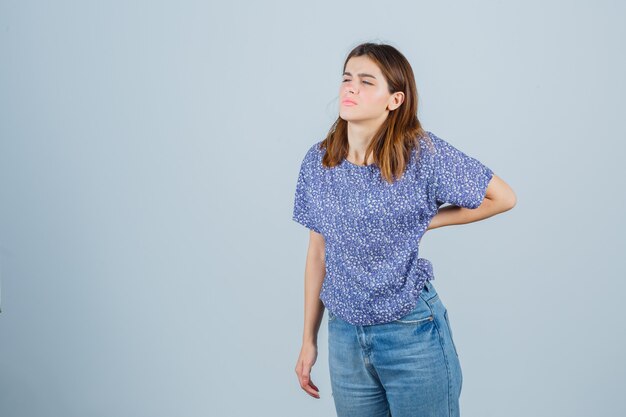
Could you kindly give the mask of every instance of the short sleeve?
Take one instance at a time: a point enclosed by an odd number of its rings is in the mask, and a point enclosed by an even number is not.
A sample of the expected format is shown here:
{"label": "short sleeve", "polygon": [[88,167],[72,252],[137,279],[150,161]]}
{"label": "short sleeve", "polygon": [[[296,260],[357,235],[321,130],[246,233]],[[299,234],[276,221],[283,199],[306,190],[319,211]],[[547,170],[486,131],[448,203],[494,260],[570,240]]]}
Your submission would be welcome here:
{"label": "short sleeve", "polygon": [[315,145],[309,149],[302,161],[296,185],[293,209],[293,220],[316,232],[321,233],[317,220],[318,216],[315,210],[315,198],[316,194],[313,187],[315,181],[314,176],[313,164],[315,161],[316,150]]}
{"label": "short sleeve", "polygon": [[433,161],[433,183],[434,197],[438,206],[445,203],[470,209],[474,209],[480,206],[484,199],[487,187],[493,175],[493,171],[475,158],[464,153],[446,141],[430,133],[435,149]]}

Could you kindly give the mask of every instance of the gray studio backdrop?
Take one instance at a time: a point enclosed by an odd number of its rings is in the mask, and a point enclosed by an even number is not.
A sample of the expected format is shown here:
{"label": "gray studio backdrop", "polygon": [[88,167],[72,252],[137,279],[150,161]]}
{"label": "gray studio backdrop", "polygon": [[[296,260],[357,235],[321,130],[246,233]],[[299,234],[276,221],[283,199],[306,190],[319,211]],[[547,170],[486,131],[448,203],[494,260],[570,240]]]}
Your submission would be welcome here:
{"label": "gray studio backdrop", "polygon": [[351,48],[363,41],[389,42],[403,51],[415,69],[423,126],[489,166],[515,189],[519,204],[511,211],[478,223],[434,230],[422,238],[420,255],[433,261],[436,286],[448,308],[464,375],[461,409],[464,416],[560,416],[625,415],[626,407],[619,399],[626,384],[624,316],[624,185],[625,5],[618,1],[414,2],[267,2],[227,3],[193,1],[159,2],[0,1],[0,416],[126,417],[219,416],[335,416],[328,374],[326,318],[319,333],[319,355],[311,376],[322,392],[318,401],[301,391],[294,370],[300,347],[303,317],[303,279],[308,230],[291,220],[297,170],[307,148],[324,136],[337,114],[342,61]]}

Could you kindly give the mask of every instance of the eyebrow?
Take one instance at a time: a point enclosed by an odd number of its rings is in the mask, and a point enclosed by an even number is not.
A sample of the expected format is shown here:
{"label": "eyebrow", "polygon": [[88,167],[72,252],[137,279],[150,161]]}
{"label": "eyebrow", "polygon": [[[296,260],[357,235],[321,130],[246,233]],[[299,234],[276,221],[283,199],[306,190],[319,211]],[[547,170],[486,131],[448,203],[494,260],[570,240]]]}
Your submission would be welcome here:
{"label": "eyebrow", "polygon": [[[364,73],[359,73],[358,76],[362,78],[365,77],[372,77],[370,78],[376,79],[376,77],[370,74]],[[352,75],[351,73],[346,71],[343,75],[353,76]]]}

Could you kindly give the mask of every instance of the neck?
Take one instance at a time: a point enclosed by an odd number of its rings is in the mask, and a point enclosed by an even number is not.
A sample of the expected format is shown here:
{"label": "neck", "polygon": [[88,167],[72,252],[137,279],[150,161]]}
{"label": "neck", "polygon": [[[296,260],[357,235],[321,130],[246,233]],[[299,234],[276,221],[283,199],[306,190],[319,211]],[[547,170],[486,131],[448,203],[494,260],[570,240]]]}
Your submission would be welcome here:
{"label": "neck", "polygon": [[[348,142],[349,145],[348,158],[353,163],[361,164],[365,155],[366,150],[370,144],[374,135],[378,130],[384,120],[384,117],[381,121],[377,120],[373,120],[354,122],[348,122],[347,130]],[[373,155],[370,155],[366,164],[370,164],[373,163]]]}

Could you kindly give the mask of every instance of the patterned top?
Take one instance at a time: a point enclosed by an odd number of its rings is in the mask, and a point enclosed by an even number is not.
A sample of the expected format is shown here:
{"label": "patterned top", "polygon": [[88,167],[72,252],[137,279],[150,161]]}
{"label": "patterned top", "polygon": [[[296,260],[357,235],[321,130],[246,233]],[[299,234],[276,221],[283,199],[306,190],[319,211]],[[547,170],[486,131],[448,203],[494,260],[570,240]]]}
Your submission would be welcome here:
{"label": "patterned top", "polygon": [[321,140],[310,147],[302,161],[297,181],[293,211],[293,220],[323,235],[325,242],[325,262],[326,270],[320,296],[325,307],[338,317],[354,325],[369,325],[389,322],[404,316],[414,309],[426,280],[434,280],[432,264],[427,259],[418,257],[420,239],[440,206],[445,203],[472,209],[481,205],[493,171],[478,160],[467,155],[433,133],[426,131],[432,142],[434,153],[424,138],[419,138],[421,151],[413,150],[402,178],[389,185],[375,164],[360,166],[345,160],[333,168],[324,167],[321,161],[325,150],[319,147]]}

